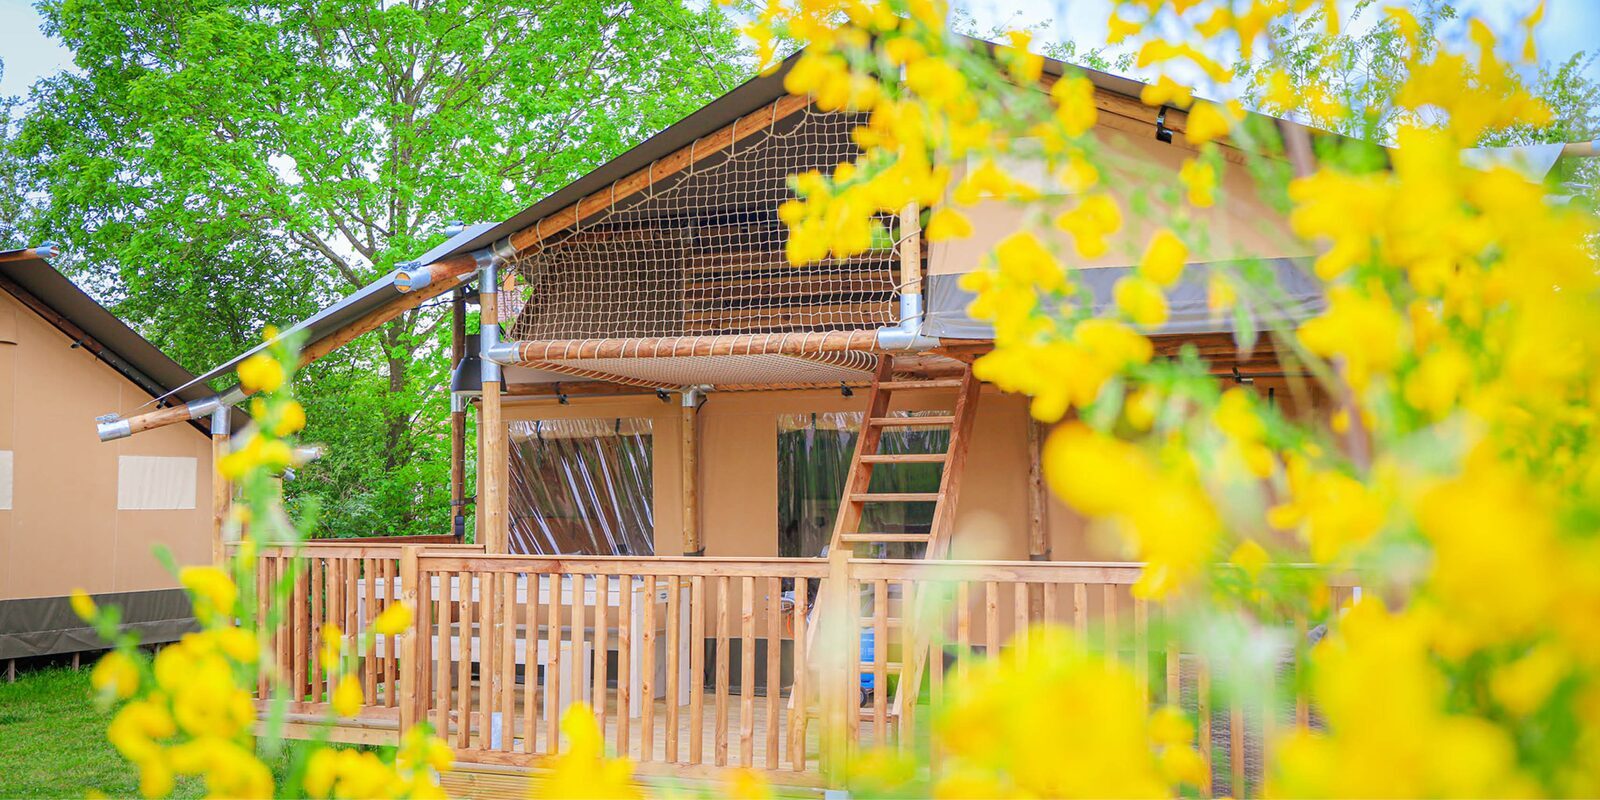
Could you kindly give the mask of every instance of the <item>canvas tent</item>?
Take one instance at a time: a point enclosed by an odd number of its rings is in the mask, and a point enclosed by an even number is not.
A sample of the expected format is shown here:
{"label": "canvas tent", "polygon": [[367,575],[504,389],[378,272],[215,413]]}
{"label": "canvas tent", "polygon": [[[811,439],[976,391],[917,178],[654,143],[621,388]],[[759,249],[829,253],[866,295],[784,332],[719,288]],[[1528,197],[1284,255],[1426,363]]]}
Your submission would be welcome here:
{"label": "canvas tent", "polygon": [[[186,598],[151,549],[165,545],[181,565],[210,562],[212,449],[209,427],[174,426],[103,448],[81,423],[83,418],[115,409],[138,408],[193,377],[49,265],[50,247],[0,252],[0,660],[97,649],[102,643],[71,611],[66,596],[78,587],[122,607],[125,627],[138,630],[146,642],[172,641],[193,625]],[[193,387],[179,396],[191,401],[211,394],[204,387]]]}

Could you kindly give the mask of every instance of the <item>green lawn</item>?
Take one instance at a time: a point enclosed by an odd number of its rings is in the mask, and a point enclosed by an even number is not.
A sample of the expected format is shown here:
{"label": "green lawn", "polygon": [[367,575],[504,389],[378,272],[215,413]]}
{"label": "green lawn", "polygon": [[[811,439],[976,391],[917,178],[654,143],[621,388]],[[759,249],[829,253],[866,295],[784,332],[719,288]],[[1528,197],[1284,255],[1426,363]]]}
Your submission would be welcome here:
{"label": "green lawn", "polygon": [[[112,713],[96,706],[88,681],[90,659],[80,672],[57,668],[20,673],[15,684],[0,683],[0,798],[83,798],[89,790],[99,790],[112,797],[137,797],[138,771],[118,754],[104,735]],[[203,797],[205,787],[197,778],[180,779],[173,798]],[[288,758],[281,758],[273,765],[280,781]]]}

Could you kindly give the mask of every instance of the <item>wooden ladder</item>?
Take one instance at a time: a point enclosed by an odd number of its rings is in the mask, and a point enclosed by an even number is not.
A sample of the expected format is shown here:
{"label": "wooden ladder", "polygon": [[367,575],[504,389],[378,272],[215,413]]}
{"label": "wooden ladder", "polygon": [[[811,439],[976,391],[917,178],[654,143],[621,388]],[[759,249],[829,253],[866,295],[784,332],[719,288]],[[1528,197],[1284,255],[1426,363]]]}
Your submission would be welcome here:
{"label": "wooden ladder", "polygon": [[[870,391],[867,410],[847,474],[844,491],[830,545],[830,558],[850,558],[856,549],[882,544],[909,543],[925,545],[923,559],[939,559],[948,554],[980,384],[966,363],[955,377],[894,379],[894,356],[881,357]],[[856,719],[874,721],[874,727],[883,731],[889,720],[898,720],[902,731],[908,728],[902,706],[915,703],[930,637],[925,625],[912,628],[912,657],[908,662],[888,657],[894,636],[874,637],[874,648],[885,653],[885,675],[898,674],[901,680],[891,702],[878,696],[870,709],[857,709]],[[928,533],[858,531],[868,503],[933,503],[932,520]],[[892,469],[899,464],[942,464],[940,480],[936,492],[898,493],[870,492],[872,476],[879,466]],[[883,431],[893,428],[946,428],[951,432],[944,452],[910,453],[881,453]],[[948,412],[908,416],[890,416],[890,397],[899,392],[926,392],[935,390],[954,391],[954,404]],[[875,625],[872,616],[861,616],[855,636]],[[907,623],[897,614],[886,621],[894,629]],[[902,612],[909,612],[912,598],[900,598]],[[864,658],[858,668],[871,672],[873,665]],[[886,687],[875,684],[874,691],[881,696]],[[854,678],[850,684],[854,689],[860,678]],[[848,602],[860,602],[854,596]]]}

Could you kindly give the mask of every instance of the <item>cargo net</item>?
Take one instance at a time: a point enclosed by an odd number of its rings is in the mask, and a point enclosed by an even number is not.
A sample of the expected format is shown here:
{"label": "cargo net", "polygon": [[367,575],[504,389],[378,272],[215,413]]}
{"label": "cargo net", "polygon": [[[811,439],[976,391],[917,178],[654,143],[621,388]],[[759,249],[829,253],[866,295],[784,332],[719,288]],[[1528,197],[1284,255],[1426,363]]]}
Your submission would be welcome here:
{"label": "cargo net", "polygon": [[[830,171],[859,154],[850,132],[865,120],[861,116],[806,109],[668,176],[553,237],[514,263],[520,291],[502,300],[513,338],[526,341],[611,341],[642,338],[667,339],[652,349],[653,354],[684,353],[682,346],[711,337],[869,330],[897,323],[898,219],[884,214],[873,249],[848,259],[831,258],[801,267],[789,265],[785,251],[789,232],[778,216],[778,207],[793,196],[787,177],[808,170]],[[770,358],[740,371],[738,359],[763,355],[753,353],[728,360],[671,359],[671,365],[605,365],[616,375],[686,383],[757,382],[788,377],[794,382],[835,381],[872,368],[869,357]]]}

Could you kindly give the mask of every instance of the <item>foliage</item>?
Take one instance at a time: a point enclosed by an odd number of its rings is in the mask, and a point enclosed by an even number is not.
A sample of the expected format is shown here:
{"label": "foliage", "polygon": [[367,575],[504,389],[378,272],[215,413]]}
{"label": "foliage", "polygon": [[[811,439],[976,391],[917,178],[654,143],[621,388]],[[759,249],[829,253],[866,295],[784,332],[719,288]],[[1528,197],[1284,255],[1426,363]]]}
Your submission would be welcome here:
{"label": "foliage", "polygon": [[[849,256],[869,246],[875,216],[916,203],[928,209],[927,238],[938,241],[972,236],[965,209],[985,199],[1029,208],[1031,227],[1001,240],[987,269],[966,276],[974,316],[994,321],[996,349],[975,365],[983,379],[1033,396],[1033,416],[1055,426],[1044,457],[1051,487],[1149,565],[1135,592],[1158,602],[1213,649],[1224,643],[1244,676],[1260,674],[1295,635],[1290,620],[1326,607],[1328,593],[1287,565],[1357,570],[1366,591],[1310,653],[1306,690],[1326,725],[1289,731],[1274,742],[1268,792],[1298,796],[1593,794],[1600,781],[1589,752],[1600,736],[1600,664],[1594,658],[1600,603],[1594,405],[1600,356],[1593,218],[1508,169],[1463,166],[1458,150],[1501,137],[1556,136],[1552,106],[1528,92],[1517,67],[1531,59],[1537,12],[1502,38],[1477,19],[1386,8],[1371,40],[1339,40],[1336,4],[1119,2],[1109,24],[1112,39],[1136,43],[1136,64],[1162,72],[1142,94],[1146,105],[1186,109],[1180,191],[1137,240],[1122,232],[1153,206],[1123,207],[1106,186],[1128,168],[1097,135],[1093,84],[1070,70],[1045,93],[1034,89],[1043,69],[1026,32],[1014,32],[992,57],[948,36],[945,6],[932,1],[773,0],[752,30],[758,40],[780,34],[809,43],[786,85],[825,106],[871,114],[857,134],[864,155],[832,172],[796,176],[797,199],[782,210],[796,240],[792,261]],[[1275,273],[1258,265],[1190,265],[1206,238],[1205,210],[1231,198],[1219,189],[1225,153],[1245,162],[1267,201],[1286,205],[1293,233],[1319,253],[1308,268],[1323,285],[1328,308],[1296,325],[1282,321]],[[1213,310],[1246,348],[1268,334],[1289,371],[1309,373],[1336,413],[1294,417],[1243,387],[1221,388],[1194,352],[1159,361],[1147,337],[1168,320],[1167,293],[1183,279],[1209,284]],[[1015,757],[1050,729],[1028,706],[995,709],[1004,719],[974,761],[986,793],[1170,794],[1176,775],[1133,788],[1118,780],[1145,774],[1156,745],[1143,736],[1111,737],[1104,780],[1064,785],[1084,773]],[[1371,143],[1267,124],[1238,105],[1197,99],[1183,75],[1227,85],[1235,55],[1261,59],[1253,74],[1263,108],[1395,145],[1385,153]],[[1095,310],[1070,265],[1116,252],[1125,246],[1137,268],[1116,283],[1113,308]],[[1045,163],[1072,195],[1058,202],[999,166],[1016,138],[1042,140]],[[1220,691],[1247,706],[1273,701],[1262,682],[1231,676]],[[1089,671],[1041,695],[1099,698]]]}
{"label": "foliage", "polygon": [[[722,12],[672,0],[641,0],[621,6],[589,0],[510,0],[470,6],[438,0],[387,5],[234,0],[153,3],[124,0],[48,0],[40,5],[46,29],[76,53],[78,70],[40,80],[15,149],[41,202],[26,234],[63,242],[76,277],[182,364],[201,370],[245,350],[263,326],[302,319],[440,242],[446,220],[500,220],[731,88],[747,68]],[[290,494],[323,498],[325,534],[441,533],[448,530],[448,442],[444,393],[448,327],[442,301],[411,312],[308,369],[309,438],[330,444],[328,459],[302,468]]]}

